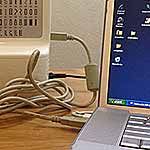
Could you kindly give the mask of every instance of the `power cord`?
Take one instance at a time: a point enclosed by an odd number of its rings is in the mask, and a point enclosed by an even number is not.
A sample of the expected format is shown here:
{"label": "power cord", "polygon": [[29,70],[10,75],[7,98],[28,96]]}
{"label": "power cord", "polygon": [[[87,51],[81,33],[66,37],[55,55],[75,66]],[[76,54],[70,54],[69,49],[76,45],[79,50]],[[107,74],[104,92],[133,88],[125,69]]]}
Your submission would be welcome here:
{"label": "power cord", "polygon": [[49,79],[62,78],[71,78],[82,79],[86,79],[86,76],[77,75],[71,74],[60,73],[56,73],[50,72],[49,75]]}

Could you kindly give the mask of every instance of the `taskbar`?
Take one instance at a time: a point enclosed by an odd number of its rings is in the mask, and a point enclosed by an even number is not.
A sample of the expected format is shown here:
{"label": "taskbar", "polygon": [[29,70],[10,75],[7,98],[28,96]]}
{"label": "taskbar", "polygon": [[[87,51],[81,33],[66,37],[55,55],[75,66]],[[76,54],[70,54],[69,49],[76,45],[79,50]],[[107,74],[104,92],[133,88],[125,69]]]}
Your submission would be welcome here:
{"label": "taskbar", "polygon": [[127,106],[134,107],[139,107],[150,108],[150,102],[141,101],[137,100],[129,100],[119,99],[113,98],[109,98],[108,100],[108,104],[115,105]]}

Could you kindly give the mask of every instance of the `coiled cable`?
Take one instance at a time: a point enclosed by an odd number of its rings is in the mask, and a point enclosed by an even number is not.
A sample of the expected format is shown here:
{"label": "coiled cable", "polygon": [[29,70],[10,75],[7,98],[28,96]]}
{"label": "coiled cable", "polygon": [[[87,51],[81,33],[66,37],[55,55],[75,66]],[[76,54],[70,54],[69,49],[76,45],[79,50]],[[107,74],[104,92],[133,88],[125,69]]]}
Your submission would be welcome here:
{"label": "coiled cable", "polygon": [[30,57],[27,66],[27,70],[24,78],[20,78],[9,81],[4,88],[0,90],[0,115],[6,114],[19,109],[25,108],[27,106],[34,109],[37,108],[42,108],[47,107],[47,106],[52,104],[61,106],[63,108],[67,110],[65,111],[72,111],[73,107],[81,107],[81,108],[90,106],[91,105],[95,102],[97,96],[97,92],[93,90],[93,95],[91,99],[91,100],[84,104],[77,104],[75,101],[75,95],[73,89],[69,86],[63,81],[56,79],[52,79],[45,81],[40,82],[33,79],[33,72],[35,68],[38,61],[40,55],[40,51],[39,50],[35,50]]}

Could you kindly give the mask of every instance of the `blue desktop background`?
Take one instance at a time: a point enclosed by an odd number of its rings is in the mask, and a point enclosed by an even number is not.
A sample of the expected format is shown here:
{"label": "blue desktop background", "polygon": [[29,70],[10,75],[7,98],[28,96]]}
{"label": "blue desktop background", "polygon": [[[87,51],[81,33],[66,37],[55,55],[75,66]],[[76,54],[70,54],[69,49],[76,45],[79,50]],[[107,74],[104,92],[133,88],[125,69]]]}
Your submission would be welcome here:
{"label": "blue desktop background", "polygon": [[[142,25],[145,21],[146,17],[150,17],[150,10],[148,6],[150,6],[150,1],[146,0],[115,0],[114,18],[112,31],[113,30],[112,38],[111,57],[110,72],[109,81],[108,100],[109,98],[113,99],[113,98],[117,100],[118,99],[130,100],[134,102],[146,103],[150,103],[150,26],[142,26]],[[118,55],[121,59],[119,63],[123,64],[123,66],[113,66],[112,64],[114,61],[115,57],[118,57]],[[118,17],[123,17],[124,21],[123,23],[123,27],[121,27],[117,28],[116,26]],[[116,48],[116,43],[121,43],[123,52],[122,53],[112,51]],[[116,30],[118,30],[118,29],[123,31],[123,39],[115,38],[116,34]],[[136,32],[136,37],[139,39],[128,39],[132,30]],[[125,14],[117,14],[120,5],[122,5],[123,3],[123,10],[125,10]],[[142,13],[143,9],[146,13]],[[146,107],[150,107],[150,105],[149,106]],[[147,106],[142,106],[145,107]]]}

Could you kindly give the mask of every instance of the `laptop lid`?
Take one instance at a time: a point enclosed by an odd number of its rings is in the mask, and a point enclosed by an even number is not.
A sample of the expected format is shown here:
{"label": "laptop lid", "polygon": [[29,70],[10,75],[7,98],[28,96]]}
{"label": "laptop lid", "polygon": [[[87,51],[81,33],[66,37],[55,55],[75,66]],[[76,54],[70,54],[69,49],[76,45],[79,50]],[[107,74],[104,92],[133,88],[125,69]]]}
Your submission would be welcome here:
{"label": "laptop lid", "polygon": [[100,83],[99,106],[120,109],[128,110],[133,113],[150,113],[150,68],[149,70],[150,62],[150,4],[150,0],[143,0],[139,1],[135,0],[107,0],[107,5],[105,23],[105,27],[103,47],[102,61]]}

